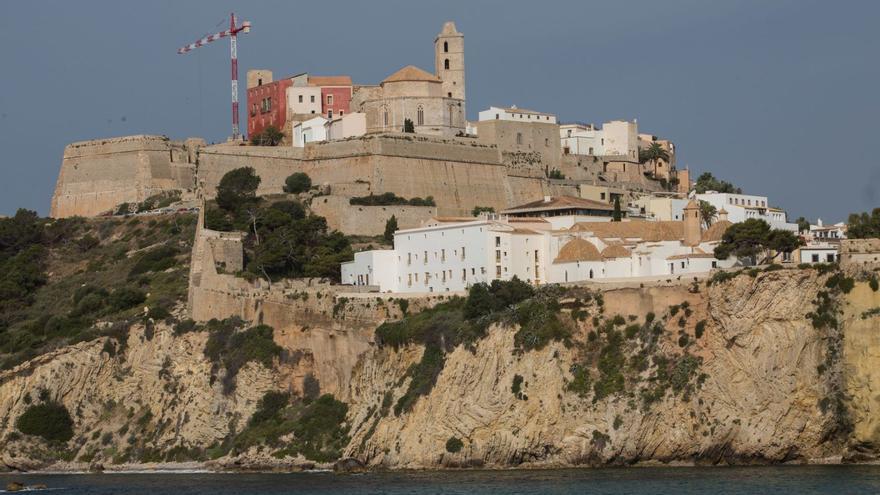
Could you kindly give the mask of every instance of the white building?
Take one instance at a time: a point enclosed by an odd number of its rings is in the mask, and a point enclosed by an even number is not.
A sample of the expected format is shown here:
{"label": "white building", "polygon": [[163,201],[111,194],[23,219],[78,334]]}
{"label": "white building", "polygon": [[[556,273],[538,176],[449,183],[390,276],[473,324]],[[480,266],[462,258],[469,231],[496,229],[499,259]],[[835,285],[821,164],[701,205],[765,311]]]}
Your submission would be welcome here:
{"label": "white building", "polygon": [[560,126],[560,135],[563,154],[569,154],[620,157],[630,161],[638,161],[639,139],[637,122],[616,120],[604,123],[601,129],[592,124],[566,124]]}
{"label": "white building", "polygon": [[294,85],[286,89],[286,95],[289,115],[304,115],[313,114],[322,115],[321,87],[315,86],[298,86]]}
{"label": "white building", "polygon": [[328,140],[337,140],[364,135],[366,132],[366,113],[355,112],[337,117],[329,121],[327,137]]}
{"label": "white building", "polygon": [[547,123],[556,124],[557,120],[556,116],[552,114],[517,108],[515,105],[508,108],[504,108],[491,106],[489,109],[479,112],[479,121],[500,120]]}
{"label": "white building", "polygon": [[833,263],[838,261],[839,244],[835,244],[819,242],[811,242],[799,249],[795,260],[800,263]]}
{"label": "white building", "polygon": [[787,222],[786,211],[768,206],[768,197],[761,196],[727,193],[720,193],[708,190],[705,194],[695,194],[696,200],[705,201],[715,206],[717,210],[726,210],[730,221],[734,223],[739,223],[751,218],[761,219],[765,221],[774,229],[788,230],[797,233],[798,229],[797,224]]}
{"label": "white building", "polygon": [[292,131],[293,137],[292,143],[293,147],[303,147],[306,143],[324,141],[328,140],[328,119],[320,116],[301,122],[294,123]]}
{"label": "white building", "polygon": [[353,261],[341,264],[342,283],[354,285],[377,285],[382,292],[462,292],[473,284],[517,278],[533,284],[558,283],[638,277],[657,277],[704,273],[713,269],[734,266],[735,260],[717,260],[712,253],[730,222],[720,220],[707,230],[701,231],[698,206],[692,201],[685,210],[685,221],[576,222],[569,228],[556,228],[551,221],[560,217],[530,217],[486,216],[479,218],[437,218],[418,228],[395,232],[393,250],[357,253]]}

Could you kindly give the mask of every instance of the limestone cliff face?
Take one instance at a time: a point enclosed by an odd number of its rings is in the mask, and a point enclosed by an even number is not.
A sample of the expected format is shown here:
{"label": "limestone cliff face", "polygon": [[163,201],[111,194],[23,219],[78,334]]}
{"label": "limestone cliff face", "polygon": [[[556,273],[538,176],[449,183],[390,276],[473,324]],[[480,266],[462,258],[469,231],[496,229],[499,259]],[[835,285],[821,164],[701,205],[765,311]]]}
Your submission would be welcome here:
{"label": "limestone cliff face", "polygon": [[[239,371],[235,392],[224,396],[221,380],[212,379],[211,364],[204,356],[206,331],[176,337],[170,328],[159,326],[151,334],[142,327],[133,328],[124,353],[111,357],[104,347],[104,339],[80,343],[40,357],[0,375],[0,437],[6,438],[4,448],[0,449],[0,466],[23,469],[41,467],[59,458],[87,460],[108,465],[129,448],[167,452],[175,448],[205,448],[223,440],[231,430],[240,430],[255,409],[259,398],[268,390],[284,388],[284,366],[274,372],[251,362]],[[70,412],[74,422],[74,438],[63,453],[29,438],[10,440],[17,418],[43,395],[47,399],[62,403]],[[138,445],[128,440],[134,436]]]}
{"label": "limestone cliff face", "polygon": [[[607,288],[603,308],[578,321],[572,345],[554,341],[538,351],[519,352],[514,345],[515,328],[494,325],[471,349],[460,346],[450,351],[434,386],[407,411],[395,416],[393,405],[408,390],[411,366],[421,360],[424,348],[415,344],[398,350],[374,345],[368,326],[401,314],[393,301],[371,297],[345,302],[331,294],[302,296],[304,289],[272,289],[263,303],[255,289],[235,305],[232,292],[212,287],[214,303],[237,307],[259,320],[276,326],[275,339],[288,353],[270,369],[251,362],[239,371],[235,391],[228,396],[205,354],[206,331],[178,335],[164,325],[133,327],[124,350],[111,356],[103,338],[67,347],[0,374],[0,467],[37,468],[65,458],[108,465],[135,449],[134,458],[166,458],[177,449],[207,450],[242,429],[268,390],[299,391],[303,372],[318,377],[323,392],[331,392],[349,404],[350,441],[344,453],[374,467],[401,468],[548,466],[623,464],[642,462],[827,462],[872,459],[880,442],[880,400],[876,391],[880,366],[880,317],[868,311],[880,306],[880,294],[859,282],[849,294],[837,293],[838,329],[815,329],[809,319],[828,277],[810,269],[770,271],[709,286],[675,282],[653,287]],[[589,361],[594,315],[607,321],[619,313],[629,322],[644,323],[651,312],[662,323],[649,358],[691,356],[698,366],[679,378],[680,388],[665,388],[651,402],[644,399],[656,384],[657,361],[628,377],[623,390],[598,399],[592,389],[574,390],[573,365]],[[54,400],[66,405],[74,421],[74,438],[64,446],[52,446],[16,433],[15,421],[32,402]],[[220,466],[272,463],[271,452],[248,452],[235,459],[220,459]],[[434,305],[436,301],[412,301],[411,312]],[[463,442],[458,453],[446,450],[451,437]],[[631,337],[625,344],[637,350],[641,337]],[[522,378],[519,393],[513,391],[516,377]]]}
{"label": "limestone cliff face", "polygon": [[[422,349],[416,345],[399,352],[381,348],[363,360],[353,377],[351,391],[353,434],[348,453],[371,465],[398,468],[457,466],[616,464],[651,461],[746,462],[815,461],[841,459],[850,441],[841,425],[847,413],[822,400],[834,396],[842,372],[847,376],[849,407],[855,410],[855,437],[865,443],[875,442],[877,432],[876,368],[878,363],[877,320],[856,332],[841,361],[828,360],[828,351],[840,335],[814,329],[806,316],[825,280],[812,270],[787,270],[740,277],[693,294],[683,287],[614,290],[605,293],[606,314],[663,313],[672,302],[688,301],[692,313],[683,329],[695,342],[688,351],[703,360],[699,370],[706,377],[688,398],[669,392],[646,409],[638,401],[639,384],[597,402],[565,390],[579,351],[556,342],[539,351],[516,353],[514,346],[514,329],[494,327],[472,352],[460,346],[448,355],[444,368],[430,394],[420,399],[411,412],[397,416],[381,406],[388,390],[394,400],[406,390],[408,367],[419,360]],[[847,300],[848,314],[860,313],[865,305],[877,304],[877,295],[861,283]],[[463,441],[461,452],[449,453],[444,446],[452,436]],[[660,351],[680,352],[673,338],[659,340]],[[511,392],[515,375],[523,377],[523,400]],[[707,323],[701,338],[694,337],[694,328],[701,319]],[[822,363],[830,363],[830,369],[819,371]]]}

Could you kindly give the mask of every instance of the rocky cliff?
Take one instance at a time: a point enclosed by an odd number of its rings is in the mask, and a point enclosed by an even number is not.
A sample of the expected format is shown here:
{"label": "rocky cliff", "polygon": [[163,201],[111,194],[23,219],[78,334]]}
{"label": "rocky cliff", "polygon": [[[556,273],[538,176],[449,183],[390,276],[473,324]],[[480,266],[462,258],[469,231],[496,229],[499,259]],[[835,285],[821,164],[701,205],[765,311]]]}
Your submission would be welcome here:
{"label": "rocky cliff", "polygon": [[[209,331],[177,332],[163,324],[133,326],[124,347],[113,353],[103,338],[70,346],[39,357],[0,375],[0,462],[10,468],[77,466],[130,462],[217,459],[213,466],[291,466],[309,461],[303,450],[282,448],[299,442],[295,428],[261,446],[232,450],[220,447],[247,428],[267,391],[305,393],[294,343],[304,340],[291,332],[323,332],[337,340],[331,348],[343,349],[350,335],[359,353],[350,375],[335,382],[336,396],[347,402],[347,443],[341,453],[371,467],[400,468],[547,466],[665,463],[835,462],[872,459],[880,437],[876,375],[880,360],[879,294],[862,281],[846,292],[836,287],[842,277],[812,269],[742,273],[710,284],[673,281],[650,287],[568,289],[559,299],[558,317],[572,333],[569,337],[548,339],[541,345],[525,345],[516,322],[496,321],[479,339],[446,348],[435,377],[412,387],[427,348],[420,342],[395,347],[382,342],[363,342],[365,318],[357,321],[358,332],[341,332],[347,312],[364,312],[362,304],[309,316],[310,326],[276,330],[276,340],[285,350],[268,366],[252,360],[239,369],[234,390],[224,390],[224,373],[204,353]],[[74,438],[64,443],[48,443],[17,432],[16,421],[33,402],[60,402],[72,413]],[[400,317],[375,304],[370,314]],[[333,356],[314,355],[324,368],[332,364]],[[407,407],[399,407],[404,396],[414,397]],[[283,317],[296,321],[296,312]]]}

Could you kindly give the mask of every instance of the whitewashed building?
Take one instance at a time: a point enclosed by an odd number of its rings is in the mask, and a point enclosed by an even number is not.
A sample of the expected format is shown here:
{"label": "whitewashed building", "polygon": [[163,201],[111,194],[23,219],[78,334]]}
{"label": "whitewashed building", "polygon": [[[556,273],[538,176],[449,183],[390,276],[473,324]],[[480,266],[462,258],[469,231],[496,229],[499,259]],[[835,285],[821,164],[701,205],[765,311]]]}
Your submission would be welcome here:
{"label": "whitewashed building", "polygon": [[304,147],[306,143],[324,141],[328,140],[328,126],[329,120],[320,116],[301,122],[294,123],[292,131],[293,137],[292,143],[293,147]]}
{"label": "whitewashed building", "polygon": [[692,201],[685,209],[684,221],[573,222],[569,228],[556,228],[553,221],[561,217],[517,217],[489,215],[478,218],[435,218],[421,227],[397,231],[394,236],[394,249],[357,253],[353,261],[342,264],[341,275],[343,284],[378,286],[380,291],[416,293],[465,291],[472,284],[517,278],[535,285],[609,279],[670,276],[705,273],[715,269],[734,266],[735,260],[716,260],[713,251],[730,222],[720,219],[708,229],[702,231],[697,204]]}
{"label": "whitewashed building", "polygon": [[628,121],[617,120],[604,123],[601,129],[592,124],[565,124],[560,126],[560,135],[563,154],[589,155],[596,156],[610,156],[624,158],[629,161],[638,161],[639,138],[637,121]]}
{"label": "whitewashed building", "polygon": [[329,121],[327,127],[327,140],[339,140],[354,137],[361,136],[366,133],[366,113],[356,112],[354,113],[344,114]]}
{"label": "whitewashed building", "polygon": [[519,108],[514,105],[508,108],[490,106],[489,109],[479,112],[478,117],[478,121],[501,120],[524,122],[535,122],[557,124],[557,117],[552,114]]}
{"label": "whitewashed building", "polygon": [[788,222],[786,212],[780,209],[769,206],[768,197],[762,196],[707,191],[705,194],[695,194],[696,200],[705,201],[715,206],[717,210],[726,210],[729,220],[734,223],[739,223],[751,218],[761,219],[765,221],[774,229],[788,230],[797,233],[798,229],[797,224]]}

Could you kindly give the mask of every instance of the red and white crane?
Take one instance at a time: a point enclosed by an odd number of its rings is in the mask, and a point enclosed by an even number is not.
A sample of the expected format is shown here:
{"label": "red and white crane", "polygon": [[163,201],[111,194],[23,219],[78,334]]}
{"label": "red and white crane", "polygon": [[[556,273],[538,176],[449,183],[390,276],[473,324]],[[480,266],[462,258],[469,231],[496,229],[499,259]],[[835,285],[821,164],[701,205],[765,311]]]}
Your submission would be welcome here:
{"label": "red and white crane", "polygon": [[238,88],[237,43],[237,37],[238,33],[248,33],[252,24],[248,21],[243,21],[240,25],[236,25],[236,16],[231,12],[229,29],[203,37],[195,42],[187,45],[178,49],[177,54],[183,54],[212,42],[226,37],[230,37],[231,57],[231,76],[232,80],[231,84],[232,94],[232,136],[233,140],[238,140],[241,136],[239,129]]}

